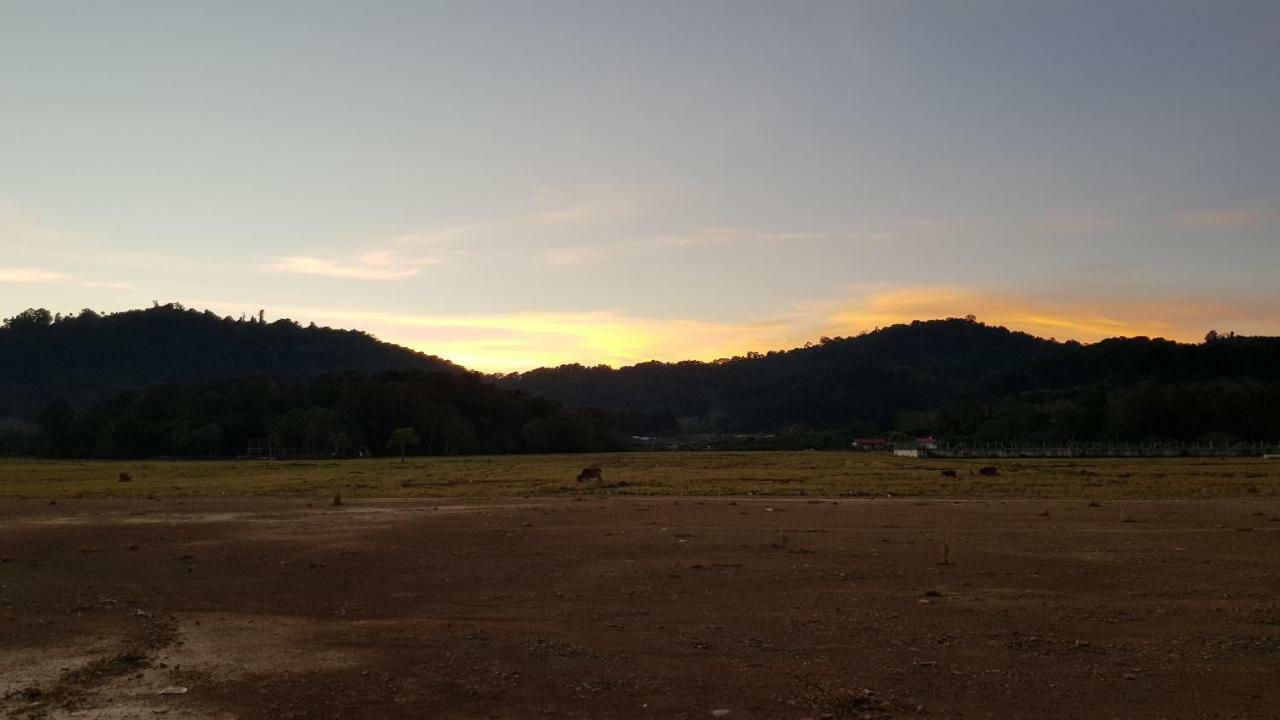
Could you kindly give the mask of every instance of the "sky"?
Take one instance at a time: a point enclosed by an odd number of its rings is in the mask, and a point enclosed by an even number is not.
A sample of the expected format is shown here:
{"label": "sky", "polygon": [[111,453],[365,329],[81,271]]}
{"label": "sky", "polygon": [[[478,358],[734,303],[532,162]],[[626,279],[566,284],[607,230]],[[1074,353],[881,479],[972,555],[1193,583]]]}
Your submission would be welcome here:
{"label": "sky", "polygon": [[647,360],[711,359],[793,346],[909,320],[966,316],[1062,340],[1145,334],[1195,342],[1209,330],[1280,335],[1280,2],[886,0],[882,2],[540,1],[185,2],[0,0],[0,317],[38,306],[59,312],[112,311],[172,302],[234,316],[247,312],[355,329],[490,372],[569,363],[624,365]]}

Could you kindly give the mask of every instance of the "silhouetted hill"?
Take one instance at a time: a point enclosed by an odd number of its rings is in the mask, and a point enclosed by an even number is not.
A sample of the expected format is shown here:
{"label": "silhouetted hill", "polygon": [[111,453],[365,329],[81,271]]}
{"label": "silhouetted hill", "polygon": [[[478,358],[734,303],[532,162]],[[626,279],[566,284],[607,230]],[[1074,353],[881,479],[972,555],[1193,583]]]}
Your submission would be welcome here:
{"label": "silhouetted hill", "polygon": [[287,319],[266,323],[257,318],[237,320],[166,304],[148,309],[101,315],[87,310],[76,316],[61,317],[44,310],[29,310],[5,321],[0,329],[0,416],[31,416],[54,398],[63,398],[73,406],[83,406],[123,391],[159,384],[183,385],[250,376],[264,376],[297,383],[323,375],[349,372],[374,373],[395,370],[462,370],[448,361],[383,342],[363,332],[301,326]]}
{"label": "silhouetted hill", "polygon": [[1089,345],[1046,340],[969,320],[950,319],[898,325],[856,337],[828,339],[809,347],[711,362],[645,363],[619,369],[570,365],[503,376],[498,382],[580,407],[597,407],[610,413],[619,428],[634,433],[811,431],[937,433],[953,438],[995,441],[1021,439],[1192,439],[1220,434],[1246,439],[1280,439],[1280,338],[1229,337],[1194,345],[1144,338],[1115,339]]}
{"label": "silhouetted hill", "polygon": [[[645,363],[619,369],[575,365],[486,378],[440,359],[379,341],[365,333],[250,319],[230,319],[171,305],[101,316],[88,311],[68,319],[33,309],[6,321],[0,329],[0,434],[15,451],[32,448],[39,430],[44,448],[68,454],[224,453],[257,434],[300,439],[317,452],[336,452],[330,433],[377,452],[388,427],[407,424],[432,437],[430,452],[485,452],[603,447],[610,429],[636,434],[749,433],[827,433],[821,446],[845,446],[851,434],[901,433],[980,441],[1202,439],[1280,440],[1280,338],[1222,337],[1195,345],[1148,338],[1113,339],[1090,345],[1058,342],[960,319],[914,322],[848,338],[824,338],[816,345],[711,362]],[[305,432],[293,427],[305,415]]]}
{"label": "silhouetted hill", "polygon": [[[769,431],[794,427],[817,428],[872,428],[889,425],[900,411],[937,406],[963,389],[991,383],[1003,373],[1037,361],[1058,347],[1054,342],[962,320],[925,322],[896,326],[857,337],[828,339],[812,346],[711,362],[645,363],[619,369],[570,365],[505,376],[500,382],[573,405],[597,407],[621,417],[640,421],[636,431],[671,432],[670,420],[678,418],[683,429],[728,432]],[[644,428],[644,418],[651,417],[660,425]]]}

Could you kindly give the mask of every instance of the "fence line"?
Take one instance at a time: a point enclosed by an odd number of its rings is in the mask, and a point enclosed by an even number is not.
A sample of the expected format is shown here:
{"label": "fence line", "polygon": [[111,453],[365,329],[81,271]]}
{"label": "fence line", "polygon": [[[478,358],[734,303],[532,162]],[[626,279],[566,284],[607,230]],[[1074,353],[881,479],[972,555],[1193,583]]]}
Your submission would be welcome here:
{"label": "fence line", "polygon": [[1093,443],[1047,444],[960,443],[954,444],[942,443],[933,447],[895,448],[895,454],[922,457],[953,458],[1051,458],[1132,457],[1258,457],[1280,456],[1280,442],[1240,442],[1170,443]]}

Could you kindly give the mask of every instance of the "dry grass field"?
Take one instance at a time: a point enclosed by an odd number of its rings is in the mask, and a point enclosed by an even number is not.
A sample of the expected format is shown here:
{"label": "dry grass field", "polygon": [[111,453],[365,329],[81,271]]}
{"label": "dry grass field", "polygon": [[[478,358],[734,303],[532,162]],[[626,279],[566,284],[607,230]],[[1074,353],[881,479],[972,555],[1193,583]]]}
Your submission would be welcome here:
{"label": "dry grass field", "polygon": [[[996,478],[969,474],[978,465],[823,453],[719,454],[715,453],[294,463],[12,462],[0,463],[0,716],[17,720],[327,718],[782,718],[819,720],[922,718],[1101,718],[1257,720],[1280,718],[1275,686],[1280,646],[1280,463],[1258,461],[1002,461]],[[582,487],[573,478],[586,463],[604,467],[604,483]]]}
{"label": "dry grass field", "polygon": [[[849,497],[869,496],[1159,499],[1231,497],[1280,494],[1280,461],[1256,459],[921,460],[863,453],[795,452],[685,452],[434,458],[337,460],[333,461],[0,461],[0,497],[67,498],[191,497],[274,495],[369,497],[496,498],[576,495],[705,496],[743,495]],[[603,467],[603,483],[577,483],[576,474],[587,464]],[[1000,475],[984,478],[975,471],[985,465],[998,465]],[[942,469],[956,469],[956,478],[942,478]],[[125,471],[134,479],[126,484],[116,480]]]}

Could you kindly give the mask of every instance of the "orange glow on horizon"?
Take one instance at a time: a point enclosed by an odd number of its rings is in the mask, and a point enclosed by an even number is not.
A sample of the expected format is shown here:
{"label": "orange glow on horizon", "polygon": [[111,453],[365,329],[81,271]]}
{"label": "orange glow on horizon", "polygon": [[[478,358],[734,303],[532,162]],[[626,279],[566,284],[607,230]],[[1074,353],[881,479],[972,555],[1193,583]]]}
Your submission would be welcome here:
{"label": "orange glow on horizon", "polygon": [[1090,342],[1121,336],[1161,337],[1186,342],[1199,342],[1209,329],[1274,333],[1268,302],[1236,302],[1183,299],[1158,301],[1115,298],[1106,302],[979,291],[962,287],[928,286],[899,287],[878,286],[856,290],[846,297],[795,305],[785,314],[739,322],[631,316],[611,311],[567,312],[523,312],[479,315],[429,316],[310,307],[271,307],[272,315],[367,331],[384,340],[443,357],[472,369],[487,372],[507,372],[569,364],[623,366],[649,361],[711,360],[803,346],[824,336],[850,336],[877,328],[919,320],[974,315],[982,322],[1049,338]]}

